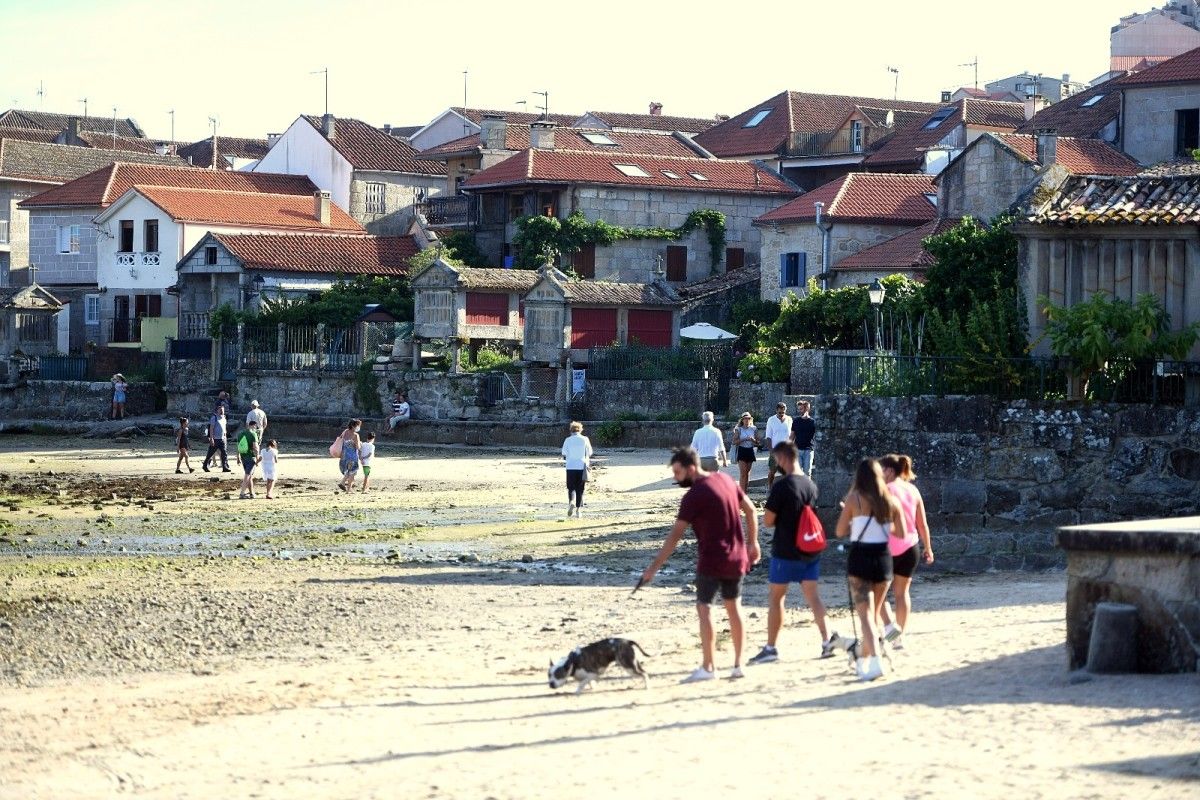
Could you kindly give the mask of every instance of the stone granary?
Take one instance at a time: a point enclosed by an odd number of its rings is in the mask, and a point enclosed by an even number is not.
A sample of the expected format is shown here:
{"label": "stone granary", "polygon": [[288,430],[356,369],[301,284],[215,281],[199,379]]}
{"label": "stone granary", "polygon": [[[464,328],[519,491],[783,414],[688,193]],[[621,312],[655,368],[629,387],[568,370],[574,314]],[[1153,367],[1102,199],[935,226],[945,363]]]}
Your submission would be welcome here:
{"label": "stone granary", "polygon": [[4,383],[13,383],[27,364],[29,359],[49,354],[57,350],[57,333],[56,316],[63,307],[57,298],[40,286],[35,284],[25,287],[0,290],[0,376]]}

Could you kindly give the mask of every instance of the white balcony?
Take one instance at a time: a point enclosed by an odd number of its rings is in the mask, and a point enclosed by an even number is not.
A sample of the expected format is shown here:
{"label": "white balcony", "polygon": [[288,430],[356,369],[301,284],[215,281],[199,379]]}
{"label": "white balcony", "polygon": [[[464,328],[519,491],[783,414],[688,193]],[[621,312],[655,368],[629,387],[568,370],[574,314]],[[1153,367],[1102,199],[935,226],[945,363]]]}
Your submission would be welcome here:
{"label": "white balcony", "polygon": [[115,257],[115,263],[118,270],[128,270],[130,277],[136,278],[139,269],[147,267],[158,267],[161,263],[161,254],[157,252],[118,252]]}

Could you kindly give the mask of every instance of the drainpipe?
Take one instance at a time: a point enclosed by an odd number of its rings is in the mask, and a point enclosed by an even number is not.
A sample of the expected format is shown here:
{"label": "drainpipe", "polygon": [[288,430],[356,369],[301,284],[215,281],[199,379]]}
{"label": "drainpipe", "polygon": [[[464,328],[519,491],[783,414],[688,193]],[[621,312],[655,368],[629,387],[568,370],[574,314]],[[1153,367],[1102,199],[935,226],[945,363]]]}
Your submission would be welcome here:
{"label": "drainpipe", "polygon": [[821,232],[822,240],[822,268],[821,288],[824,292],[828,288],[829,261],[831,256],[831,249],[830,232],[833,225],[823,221],[823,214],[824,202],[814,202],[815,216],[815,224]]}

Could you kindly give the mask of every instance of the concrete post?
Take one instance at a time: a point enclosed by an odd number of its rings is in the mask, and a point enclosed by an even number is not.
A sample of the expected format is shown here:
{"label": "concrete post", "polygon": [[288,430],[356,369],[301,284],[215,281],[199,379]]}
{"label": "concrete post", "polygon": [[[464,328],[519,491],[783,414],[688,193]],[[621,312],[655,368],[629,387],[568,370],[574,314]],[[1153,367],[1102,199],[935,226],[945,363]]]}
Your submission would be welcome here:
{"label": "concrete post", "polygon": [[277,323],[277,368],[281,370],[287,369],[286,360],[286,336],[285,325],[282,323]]}
{"label": "concrete post", "polygon": [[419,340],[415,336],[412,341],[412,370],[415,372],[419,371],[421,367],[421,345]]}
{"label": "concrete post", "polygon": [[316,327],[316,340],[315,344],[316,354],[316,362],[315,366],[317,370],[322,370],[324,360],[325,338],[325,323],[318,323]]}
{"label": "concrete post", "polygon": [[1088,649],[1087,668],[1090,673],[1125,673],[1137,671],[1138,633],[1137,607],[1129,604],[1102,602],[1096,605]]}
{"label": "concrete post", "polygon": [[521,371],[520,398],[523,402],[529,395],[530,380],[529,367],[528,365],[523,365]]}
{"label": "concrete post", "polygon": [[172,345],[175,339],[168,336],[165,340],[164,378],[164,387],[170,387]]}
{"label": "concrete post", "polygon": [[451,374],[457,374],[460,372],[461,364],[461,342],[457,339],[452,343],[450,371]]}
{"label": "concrete post", "polygon": [[245,326],[244,322],[237,322],[237,359],[235,372],[243,367],[243,358],[245,351]]}

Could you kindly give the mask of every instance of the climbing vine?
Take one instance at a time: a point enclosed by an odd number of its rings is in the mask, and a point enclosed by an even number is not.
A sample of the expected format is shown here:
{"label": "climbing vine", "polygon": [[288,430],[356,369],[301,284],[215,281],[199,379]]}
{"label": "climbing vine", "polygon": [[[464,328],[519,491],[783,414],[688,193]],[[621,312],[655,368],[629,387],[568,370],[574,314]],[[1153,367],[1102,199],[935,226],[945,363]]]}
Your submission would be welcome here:
{"label": "climbing vine", "polygon": [[705,228],[710,248],[711,263],[714,268],[720,264],[724,254],[726,241],[726,217],[721,212],[710,209],[696,209],[689,213],[683,224],[677,228],[616,226],[603,220],[589,221],[577,210],[563,220],[552,217],[534,215],[522,217],[516,220],[517,233],[513,242],[517,250],[516,267],[535,268],[557,256],[567,256],[579,251],[586,244],[609,246],[620,240],[654,239],[672,241],[681,239],[700,227]]}

